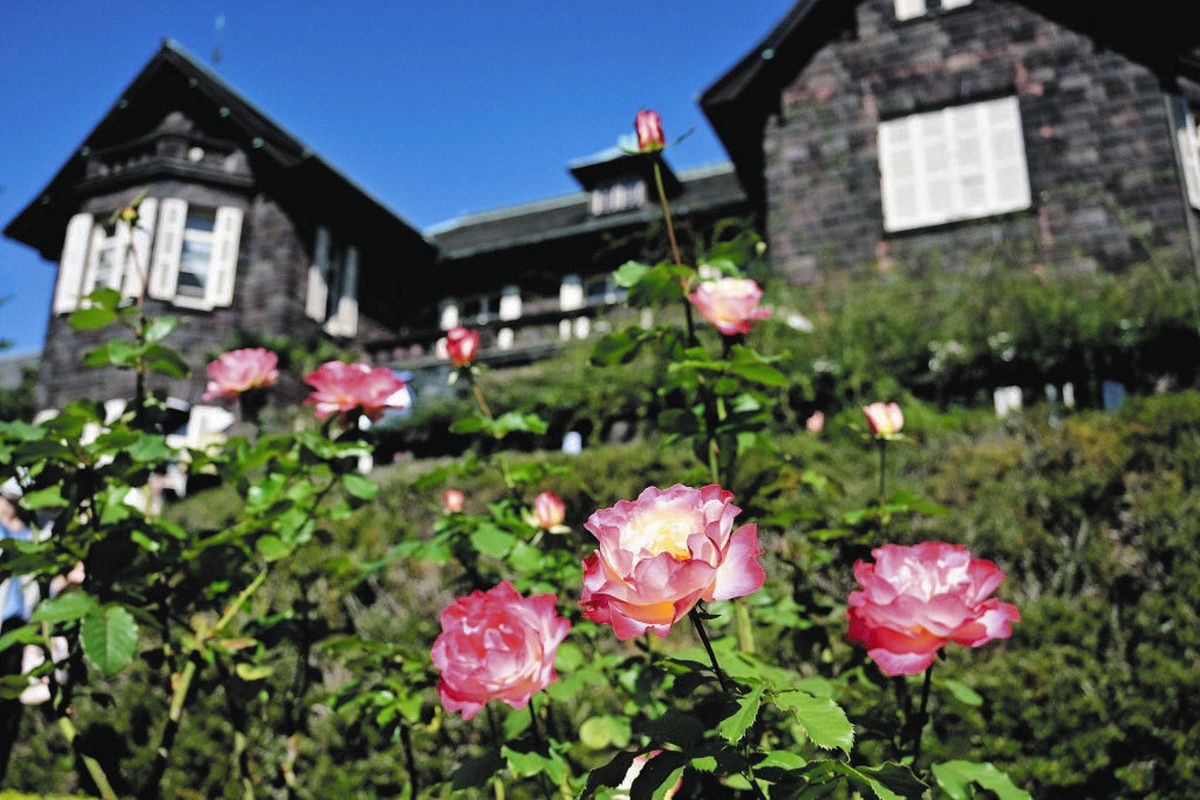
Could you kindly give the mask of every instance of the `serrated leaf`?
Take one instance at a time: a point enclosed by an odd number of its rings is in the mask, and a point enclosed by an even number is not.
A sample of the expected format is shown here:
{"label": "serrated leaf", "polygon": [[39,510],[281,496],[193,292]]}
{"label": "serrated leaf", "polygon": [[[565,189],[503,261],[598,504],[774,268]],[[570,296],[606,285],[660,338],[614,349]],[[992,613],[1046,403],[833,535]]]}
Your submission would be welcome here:
{"label": "serrated leaf", "polygon": [[1013,784],[1010,778],[989,762],[973,762],[962,760],[954,760],[932,765],[933,774],[938,784],[952,800],[971,800],[972,795],[969,787],[972,782],[996,794],[999,800],[1033,800],[1029,793]]}
{"label": "serrated leaf", "polygon": [[50,623],[72,621],[100,612],[100,605],[92,596],[83,591],[71,591],[54,598],[44,600],[37,605],[31,617],[32,621]]}
{"label": "serrated leaf", "polygon": [[641,727],[641,732],[650,737],[654,742],[675,744],[685,748],[690,747],[702,739],[705,728],[702,722],[694,717],[674,710],[668,710],[662,716],[644,723]]}
{"label": "serrated leaf", "polygon": [[929,787],[915,776],[909,768],[895,763],[888,763],[876,767],[862,766],[855,767],[841,762],[835,762],[835,769],[860,787],[867,787],[880,800],[922,800]]}
{"label": "serrated leaf", "polygon": [[840,706],[830,698],[814,696],[802,691],[786,691],[775,695],[774,700],[777,706],[794,714],[811,741],[818,746],[827,749],[840,749],[848,753],[853,744],[854,734],[853,726]]}
{"label": "serrated leaf", "polygon": [[764,687],[758,687],[748,694],[738,698],[736,711],[731,715],[720,722],[718,726],[718,733],[722,736],[731,744],[737,744],[756,720],[761,704],[764,692]]}
{"label": "serrated leaf", "polygon": [[661,800],[669,789],[678,781],[684,767],[688,762],[688,756],[681,752],[670,750],[664,750],[658,754],[648,759],[634,781],[630,791],[630,800]]}
{"label": "serrated leaf", "polygon": [[121,606],[113,605],[83,618],[80,634],[83,650],[89,661],[108,676],[115,676],[128,665],[136,653],[138,637],[138,626],[132,614]]}

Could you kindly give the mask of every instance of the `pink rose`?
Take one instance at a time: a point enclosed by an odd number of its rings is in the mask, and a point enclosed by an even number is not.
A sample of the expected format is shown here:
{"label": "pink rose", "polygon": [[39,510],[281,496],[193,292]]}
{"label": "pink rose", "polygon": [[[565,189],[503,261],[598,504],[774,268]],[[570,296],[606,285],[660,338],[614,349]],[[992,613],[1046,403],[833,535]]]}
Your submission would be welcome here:
{"label": "pink rose", "polygon": [[440,615],[442,631],[436,639],[431,652],[432,661],[440,672],[438,690],[443,707],[448,711],[461,711],[464,719],[469,720],[490,701],[501,700],[514,708],[524,708],[534,693],[543,689],[556,679],[554,661],[557,648],[570,630],[570,622],[556,613],[556,596],[550,593],[524,598],[506,580],[485,592],[476,591],[451,603]]}
{"label": "pink rose", "polygon": [[[630,800],[633,784],[647,763],[662,752],[661,748],[635,756],[628,770],[614,793],[614,800]],[[664,793],[663,800],[671,800],[681,787],[683,782],[682,775],[673,786]]]}
{"label": "pink rose", "polygon": [[617,638],[625,640],[651,630],[661,638],[699,601],[725,600],[750,594],[762,586],[766,575],[758,560],[759,555],[756,524],[747,524],[733,531],[734,519],[741,511],[731,503],[732,494],[715,485],[696,489],[677,484],[666,490],[649,487],[634,501],[620,501],[615,506],[594,512],[584,526],[599,539],[600,548],[584,561],[584,585],[582,599],[584,615],[595,622],[612,625]]}
{"label": "pink rose", "polygon": [[881,402],[874,402],[862,408],[873,434],[879,437],[889,437],[894,436],[901,431],[904,425],[904,416],[901,409],[897,403],[891,402],[885,404]]}
{"label": "pink rose", "polygon": [[637,135],[639,151],[646,152],[660,150],[665,147],[665,139],[660,116],[656,111],[640,109],[635,118],[635,127]]}
{"label": "pink rose", "polygon": [[538,527],[547,530],[554,528],[562,524],[565,517],[565,506],[562,500],[551,491],[542,491],[534,500],[534,515]]}
{"label": "pink rose", "polygon": [[448,330],[446,338],[448,355],[457,368],[467,366],[475,360],[479,342],[479,332],[459,326]]}
{"label": "pink rose", "polygon": [[770,309],[758,308],[763,292],[756,282],[750,279],[725,277],[699,283],[689,298],[704,319],[716,327],[724,336],[750,332],[752,320],[770,318]]}
{"label": "pink rose", "polygon": [[444,508],[451,513],[457,513],[462,511],[465,503],[465,495],[461,490],[453,489],[446,489],[442,499]]}
{"label": "pink rose", "polygon": [[868,648],[868,654],[887,676],[919,674],[931,664],[939,648],[951,641],[976,648],[993,639],[1011,636],[1011,623],[1020,621],[1020,614],[1014,605],[988,597],[1005,576],[992,562],[974,558],[964,546],[927,541],[915,546],[886,545],[871,551],[876,563],[856,562],[854,572],[863,589],[851,593],[848,599],[849,639]]}
{"label": "pink rose", "polygon": [[818,434],[823,431],[825,424],[826,416],[822,411],[818,410],[812,413],[806,420],[805,426],[807,431],[812,434]]}
{"label": "pink rose", "polygon": [[404,381],[398,378],[386,367],[372,368],[363,364],[348,364],[338,361],[328,361],[304,379],[315,390],[304,402],[315,407],[315,414],[318,419],[324,419],[334,413],[351,411],[358,407],[371,420],[379,419],[383,414],[385,408],[403,408],[408,404]]}
{"label": "pink rose", "polygon": [[216,400],[234,400],[242,393],[252,389],[274,386],[279,376],[277,354],[263,348],[244,348],[223,353],[206,367],[209,379],[202,401],[209,402]]}

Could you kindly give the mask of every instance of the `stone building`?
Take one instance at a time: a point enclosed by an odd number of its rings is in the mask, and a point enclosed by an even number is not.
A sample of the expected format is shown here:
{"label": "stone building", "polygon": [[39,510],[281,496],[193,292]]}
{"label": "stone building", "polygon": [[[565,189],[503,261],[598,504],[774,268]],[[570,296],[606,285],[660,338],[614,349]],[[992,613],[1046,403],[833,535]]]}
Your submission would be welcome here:
{"label": "stone building", "polygon": [[702,94],[701,105],[731,157],[767,232],[774,269],[798,281],[813,281],[829,270],[871,264],[909,268],[1001,260],[1118,268],[1153,254],[1198,263],[1197,210],[1200,205],[1200,157],[1195,120],[1200,98],[1200,39],[1185,4],[1161,4],[1140,15],[1119,4],[1000,0],[801,0],[767,36]]}

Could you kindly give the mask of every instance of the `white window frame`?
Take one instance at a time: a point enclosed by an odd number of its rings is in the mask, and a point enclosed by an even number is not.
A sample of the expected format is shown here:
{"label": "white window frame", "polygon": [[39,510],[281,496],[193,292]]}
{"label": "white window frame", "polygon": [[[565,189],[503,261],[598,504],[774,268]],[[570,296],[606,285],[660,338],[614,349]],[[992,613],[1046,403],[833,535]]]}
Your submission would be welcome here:
{"label": "white window frame", "polygon": [[355,246],[333,238],[328,228],[318,225],[314,238],[313,258],[309,269],[306,314],[321,325],[323,330],[330,335],[346,338],[353,338],[358,332],[358,289],[360,265],[360,252]]}
{"label": "white window frame", "polygon": [[597,188],[592,191],[590,201],[592,214],[596,216],[644,207],[646,203],[647,193],[646,180],[639,178],[626,178]]}
{"label": "white window frame", "polygon": [[989,217],[1030,208],[1031,198],[1018,100],[1013,96],[945,108],[880,122],[878,143],[884,225],[887,232],[911,230],[958,221]]}
{"label": "white window frame", "polygon": [[[213,216],[213,230],[207,231],[187,227],[187,218],[192,212],[191,208],[185,213],[180,245],[181,256],[178,263],[175,296],[172,302],[179,307],[206,310],[210,308],[210,283],[213,277],[213,262],[216,255],[216,221],[217,209],[205,207],[205,211],[211,211]],[[209,262],[204,275],[201,294],[197,296],[180,294],[178,275],[185,273],[182,255],[183,250],[189,242],[207,246],[209,250]]]}
{"label": "white window frame", "polygon": [[894,0],[894,7],[897,20],[903,21],[916,18],[925,15],[927,11],[927,0]]}
{"label": "white window frame", "polygon": [[1178,160],[1188,202],[1195,209],[1200,210],[1200,133],[1197,122],[1197,113],[1192,109],[1184,98],[1176,96],[1172,98],[1172,116]]}
{"label": "white window frame", "polygon": [[[242,209],[230,206],[202,206],[213,214],[213,229],[208,231],[187,227],[189,204],[180,198],[164,198],[159,200],[148,286],[148,295],[181,308],[207,311],[232,305],[244,214]],[[210,254],[202,292],[199,296],[179,293],[179,278],[185,241],[208,245]],[[146,250],[151,251],[147,237]]]}

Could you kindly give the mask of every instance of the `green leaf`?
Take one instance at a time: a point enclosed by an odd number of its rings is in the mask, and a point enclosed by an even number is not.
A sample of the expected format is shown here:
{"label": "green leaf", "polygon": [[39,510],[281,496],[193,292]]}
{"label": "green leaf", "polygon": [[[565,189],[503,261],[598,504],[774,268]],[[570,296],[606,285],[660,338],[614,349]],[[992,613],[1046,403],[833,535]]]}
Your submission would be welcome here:
{"label": "green leaf", "polygon": [[61,495],[61,487],[58,483],[44,488],[26,493],[22,498],[21,505],[25,508],[31,510],[53,507],[64,507],[69,504]]}
{"label": "green leaf", "polygon": [[608,334],[600,338],[594,346],[590,357],[592,365],[599,366],[609,366],[629,362],[637,353],[644,339],[627,330]]}
{"label": "green leaf", "polygon": [[689,756],[677,751],[665,750],[648,759],[634,781],[630,791],[630,800],[661,800],[682,774],[682,770],[689,760]]}
{"label": "green leaf", "polygon": [[624,717],[602,715],[589,718],[579,727],[579,739],[587,747],[594,750],[602,750],[612,747],[623,748],[629,744],[631,737],[631,729],[629,720]]}
{"label": "green leaf", "polygon": [[473,531],[470,536],[470,540],[474,548],[484,554],[497,558],[503,558],[512,548],[516,540],[514,536],[493,525],[485,524]]}
{"label": "green leaf", "polygon": [[651,268],[645,264],[634,261],[627,261],[612,273],[614,281],[619,287],[628,288],[635,286]]}
{"label": "green leaf", "polygon": [[117,314],[111,309],[97,306],[82,308],[72,313],[68,318],[68,323],[74,330],[90,330],[102,328],[107,326],[117,319]]}
{"label": "green leaf", "polygon": [[909,768],[895,763],[887,763],[876,767],[860,766],[856,767],[840,762],[835,762],[835,769],[859,786],[869,788],[878,800],[922,800],[929,787],[915,776]]}
{"label": "green leaf", "polygon": [[39,625],[26,625],[21,627],[15,628],[0,636],[0,653],[15,645],[19,644],[23,645],[40,643],[42,640],[41,630]]}
{"label": "green leaf", "polygon": [[591,770],[587,776],[586,788],[581,796],[583,800],[587,800],[595,794],[596,789],[602,786],[609,787],[616,787],[622,782],[632,763],[634,754],[627,752],[618,752],[611,761],[604,765]]}
{"label": "green leaf", "polygon": [[85,366],[105,366],[110,365],[122,367],[132,366],[135,362],[139,348],[133,343],[119,339],[112,339],[86,353],[83,362]]}
{"label": "green leaf", "polygon": [[718,732],[731,744],[737,744],[756,720],[761,704],[764,692],[764,687],[758,687],[748,694],[738,698],[738,707],[734,713],[720,722],[718,726]]}
{"label": "green leaf", "polygon": [[583,654],[579,647],[569,642],[563,642],[558,648],[555,658],[555,666],[558,671],[566,672],[570,672],[576,669],[582,664],[584,659]]}
{"label": "green leaf", "polygon": [[145,349],[144,355],[146,368],[151,371],[158,372],[174,378],[185,378],[191,370],[188,365],[176,351],[158,344],[150,344]]}
{"label": "green leaf", "polygon": [[743,379],[767,386],[786,386],[790,384],[788,377],[782,372],[770,365],[761,363],[749,363],[739,364],[735,363],[730,366],[730,371]]}
{"label": "green leaf", "polygon": [[972,782],[996,794],[999,800],[1032,800],[1030,794],[1012,783],[1011,779],[989,762],[973,762],[962,760],[953,760],[946,762],[932,765],[933,774],[938,784],[952,800],[971,800],[972,796],[969,786]]}
{"label": "green leaf", "polygon": [[238,663],[235,669],[237,676],[242,680],[248,682],[253,682],[265,679],[273,673],[273,667],[268,665],[257,665],[246,663]]}
{"label": "green leaf", "polygon": [[268,534],[259,538],[255,544],[255,547],[258,552],[266,561],[271,562],[279,560],[288,556],[291,552],[291,548],[277,536]]}
{"label": "green leaf", "polygon": [[177,326],[179,322],[179,318],[170,316],[164,316],[149,320],[143,334],[146,341],[151,342],[156,342],[161,340],[171,333]]}
{"label": "green leaf", "polygon": [[950,691],[954,698],[966,705],[973,707],[977,707],[983,704],[984,699],[978,692],[959,681],[952,679],[945,679],[937,678],[936,682]]}
{"label": "green leaf", "polygon": [[85,299],[89,301],[93,306],[97,306],[114,312],[120,304],[122,298],[121,294],[116,290],[108,287],[104,287],[95,290],[88,294]]}
{"label": "green leaf", "polygon": [[484,429],[487,425],[487,420],[479,415],[458,420],[451,424],[449,428],[449,432],[462,434],[477,432]]}
{"label": "green leaf", "polygon": [[97,601],[84,591],[72,591],[53,598],[47,599],[38,604],[31,617],[31,621],[52,623],[78,620],[87,616],[100,613],[100,607]]}
{"label": "green leaf", "polygon": [[377,484],[369,478],[356,473],[348,473],[342,476],[343,486],[348,493],[357,498],[367,501],[373,500],[378,496],[379,488]]}
{"label": "green leaf", "polygon": [[662,716],[644,723],[641,727],[641,732],[647,735],[655,742],[676,744],[684,748],[688,748],[701,740],[703,736],[705,728],[702,722],[694,717],[672,710],[667,710]]}
{"label": "green leaf", "polygon": [[149,434],[142,432],[138,438],[128,449],[129,455],[137,462],[159,462],[169,459],[172,455],[172,450],[166,443],[165,436],[154,434]]}
{"label": "green leaf", "polygon": [[848,753],[853,744],[854,729],[841,707],[830,698],[814,696],[802,691],[786,691],[775,695],[774,700],[777,706],[794,714],[810,739],[818,746],[827,749],[838,748]]}
{"label": "green leaf", "polygon": [[80,635],[84,652],[88,659],[106,675],[115,676],[129,664],[136,652],[138,637],[138,626],[132,614],[121,606],[113,605],[83,618]]}

